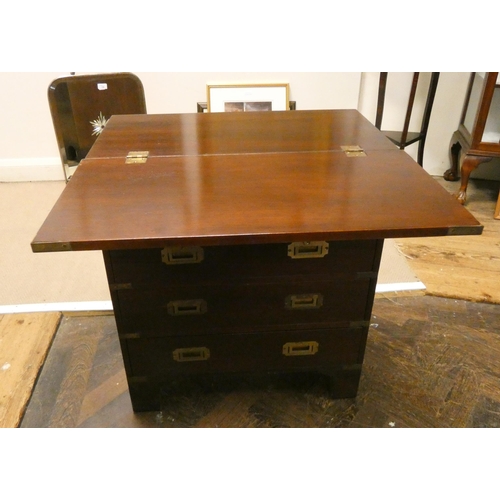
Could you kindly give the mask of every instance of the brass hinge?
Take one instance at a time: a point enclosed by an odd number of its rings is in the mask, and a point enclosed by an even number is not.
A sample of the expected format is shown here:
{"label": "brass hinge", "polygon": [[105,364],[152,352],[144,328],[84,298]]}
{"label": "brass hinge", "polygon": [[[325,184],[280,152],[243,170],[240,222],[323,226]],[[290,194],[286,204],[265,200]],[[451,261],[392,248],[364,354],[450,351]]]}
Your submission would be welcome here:
{"label": "brass hinge", "polygon": [[345,145],[340,148],[345,152],[346,156],[351,157],[362,157],[366,156],[366,154],[362,148],[358,145]]}
{"label": "brass hinge", "polygon": [[126,290],[132,289],[132,284],[130,283],[119,283],[115,284],[110,284],[109,287],[111,291]]}
{"label": "brass hinge", "polygon": [[448,230],[447,235],[449,236],[468,235],[478,235],[482,234],[483,230],[483,226],[469,226],[471,227],[463,226],[455,226],[453,227],[449,227]]}
{"label": "brass hinge", "polygon": [[123,340],[134,339],[139,339],[141,338],[141,334],[139,333],[128,333],[124,334],[120,334],[119,337],[119,338]]}
{"label": "brass hinge", "polygon": [[349,328],[365,328],[370,326],[370,321],[365,321],[362,320],[358,321],[351,321],[349,324]]}
{"label": "brass hinge", "polygon": [[32,243],[32,251],[36,253],[39,252],[51,252],[68,251],[72,251],[71,243],[67,242],[56,242],[52,243]]}
{"label": "brass hinge", "polygon": [[127,155],[125,162],[127,164],[132,164],[145,163],[147,160],[149,153],[149,151],[130,151]]}

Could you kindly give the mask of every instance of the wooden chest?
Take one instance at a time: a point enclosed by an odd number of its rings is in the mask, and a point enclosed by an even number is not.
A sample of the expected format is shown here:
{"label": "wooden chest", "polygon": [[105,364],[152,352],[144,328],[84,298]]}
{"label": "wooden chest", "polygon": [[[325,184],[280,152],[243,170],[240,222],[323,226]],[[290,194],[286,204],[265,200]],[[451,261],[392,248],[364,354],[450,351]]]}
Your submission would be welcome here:
{"label": "wooden chest", "polygon": [[161,387],[178,379],[236,373],[281,373],[320,372],[330,383],[332,397],[355,397],[358,388],[384,238],[482,233],[481,225],[403,152],[396,147],[355,110],[111,117],[106,129],[80,166],[32,243],[33,251],[99,250],[103,253],[134,411],[159,409]]}
{"label": "wooden chest", "polygon": [[329,377],[333,397],[352,397],[356,394],[369,324],[382,244],[382,240],[368,240],[360,242],[351,241],[253,245],[244,245],[111,251],[105,252],[106,267],[125,364],[136,409],[158,408],[161,385],[176,377],[203,373],[319,371]]}

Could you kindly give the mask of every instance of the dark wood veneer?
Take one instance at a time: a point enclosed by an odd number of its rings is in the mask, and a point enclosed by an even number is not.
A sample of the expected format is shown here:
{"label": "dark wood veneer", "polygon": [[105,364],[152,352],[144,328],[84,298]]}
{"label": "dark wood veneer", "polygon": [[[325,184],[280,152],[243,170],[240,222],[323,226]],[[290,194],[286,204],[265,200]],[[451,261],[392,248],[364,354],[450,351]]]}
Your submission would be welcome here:
{"label": "dark wood veneer", "polygon": [[398,150],[368,151],[366,157],[348,157],[342,152],[294,153],[151,158],[143,165],[125,164],[123,159],[84,160],[36,237],[33,248],[54,241],[70,242],[72,250],[155,248],[171,245],[204,245],[274,243],[294,241],[364,239],[447,235],[450,229],[460,226],[470,233],[480,233],[481,225],[404,152]]}
{"label": "dark wood veneer", "polygon": [[345,110],[327,111],[299,111],[297,116],[287,111],[279,112],[226,113],[146,115],[112,116],[106,127],[106,135],[97,139],[87,158],[125,157],[130,150],[148,150],[152,156],[189,156],[235,154],[322,151],[338,151],[342,145],[358,144],[370,149],[396,150],[396,146],[381,133],[372,126],[368,120],[355,110]]}
{"label": "dark wood veneer", "polygon": [[[79,167],[32,243],[33,251],[102,249],[134,411],[159,408],[162,387],[178,377],[194,373],[214,375],[238,371],[317,371],[329,377],[332,397],[354,397],[358,388],[384,237],[479,234],[483,227],[416,164],[355,110],[260,113],[129,116],[114,117]],[[167,265],[160,260],[163,248],[171,246],[203,246],[204,258],[200,263]],[[329,242],[328,256],[293,260],[286,251],[290,242]],[[172,303],[202,299],[201,314],[172,315]],[[290,356],[283,349],[289,342],[313,342],[319,349]],[[303,309],[290,308],[290,296],[305,300],[320,294],[321,306]],[[176,351],[187,348],[202,349],[203,359],[176,359]],[[146,163],[126,164],[125,157],[131,151],[149,151]],[[341,146],[359,146],[362,156],[346,153]]]}

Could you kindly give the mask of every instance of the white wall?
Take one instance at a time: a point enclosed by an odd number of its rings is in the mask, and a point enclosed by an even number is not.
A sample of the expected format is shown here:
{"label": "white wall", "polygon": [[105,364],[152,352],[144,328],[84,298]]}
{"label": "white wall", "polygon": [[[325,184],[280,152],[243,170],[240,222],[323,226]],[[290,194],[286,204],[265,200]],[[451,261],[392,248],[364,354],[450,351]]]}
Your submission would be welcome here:
{"label": "white wall", "polygon": [[[290,86],[290,99],[297,101],[297,109],[330,109],[357,108],[374,124],[378,84],[378,73],[343,72],[233,73],[189,72],[135,72],[144,83],[148,113],[182,113],[195,112],[197,101],[206,101],[206,84],[213,83],[289,82]],[[64,74],[51,72],[23,72],[19,73],[0,73],[0,107],[3,125],[0,137],[0,181],[41,180],[64,179],[61,167],[47,99],[47,90],[51,81]],[[442,73],[440,78],[427,138],[423,167],[432,174],[441,175],[449,166],[449,145],[452,134],[458,125],[468,80],[468,73]],[[388,83],[383,126],[400,128],[403,124],[412,73],[390,73]],[[425,84],[429,78],[430,73],[423,73],[413,115],[414,130],[418,129],[425,102]],[[497,164],[483,164],[475,171],[473,175],[488,178],[500,178],[500,170]],[[407,152],[416,159],[416,145],[407,148]]]}
{"label": "white wall", "polygon": [[[459,123],[469,79],[470,73],[442,72],[440,76],[433,107],[425,146],[423,163],[426,171],[433,175],[442,175],[450,166],[449,150],[451,138]],[[394,73],[389,73],[387,84],[382,129],[391,130],[401,130],[404,123],[412,77],[412,73]],[[359,105],[358,109],[373,123],[375,122],[379,73],[362,73],[362,78]],[[428,88],[430,80],[430,73],[420,73],[418,86],[409,130],[419,131],[426,101]],[[500,180],[500,161],[494,160],[479,166],[473,173],[471,177]],[[418,145],[414,144],[404,150],[416,160]]]}
{"label": "white wall", "polygon": [[[0,73],[0,107],[4,125],[0,139],[0,181],[43,180],[63,179],[63,172],[61,167],[47,99],[47,89],[55,78],[69,74],[70,73]],[[297,109],[314,109],[357,108],[361,76],[360,72],[342,73],[222,73],[180,72],[174,73],[148,72],[135,72],[144,84],[148,113],[183,113],[196,112],[196,102],[206,102],[206,83],[250,82],[288,82],[290,86],[290,99],[297,101]]]}
{"label": "white wall", "polygon": [[145,86],[148,113],[183,113],[196,111],[196,102],[207,102],[206,89],[207,83],[215,84],[228,83],[290,83],[290,100],[297,101],[297,109],[326,109],[357,108],[361,77],[361,73],[261,73],[203,73],[199,72],[183,73],[136,73]]}

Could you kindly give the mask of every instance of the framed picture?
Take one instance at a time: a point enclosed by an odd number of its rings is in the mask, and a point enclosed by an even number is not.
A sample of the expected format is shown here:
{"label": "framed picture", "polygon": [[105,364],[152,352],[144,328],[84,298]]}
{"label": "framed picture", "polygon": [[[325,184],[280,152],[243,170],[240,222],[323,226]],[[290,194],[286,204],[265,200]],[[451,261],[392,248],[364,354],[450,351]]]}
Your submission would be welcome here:
{"label": "framed picture", "polygon": [[[200,113],[204,113],[208,112],[208,109],[207,102],[197,102],[197,112]],[[289,110],[294,111],[292,110],[296,110],[296,101],[289,100]]]}
{"label": "framed picture", "polygon": [[207,108],[208,112],[238,112],[261,111],[282,111],[289,110],[289,84],[247,84],[207,85]]}

